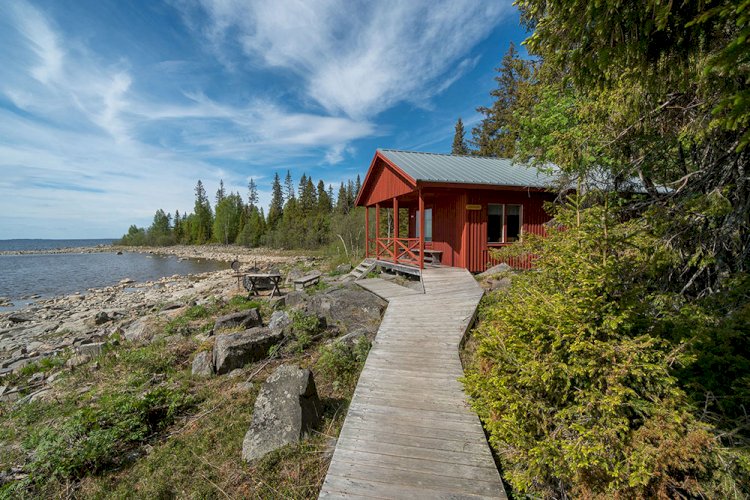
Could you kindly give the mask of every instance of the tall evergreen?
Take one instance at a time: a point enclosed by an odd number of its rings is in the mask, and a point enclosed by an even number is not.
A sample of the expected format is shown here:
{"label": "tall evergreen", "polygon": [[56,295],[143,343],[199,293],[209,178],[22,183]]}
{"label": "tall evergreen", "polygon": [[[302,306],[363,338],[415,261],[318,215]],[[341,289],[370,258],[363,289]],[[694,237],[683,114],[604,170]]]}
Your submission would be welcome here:
{"label": "tall evergreen", "polygon": [[325,187],[323,180],[319,180],[317,187],[317,192],[318,212],[322,214],[326,214],[330,212],[332,207],[331,203],[331,199]]}
{"label": "tall evergreen", "polygon": [[496,77],[497,87],[489,93],[495,99],[490,107],[481,106],[476,109],[485,117],[472,131],[472,143],[477,147],[476,154],[483,156],[494,156],[504,158],[509,158],[513,156],[518,138],[518,102],[524,88],[532,84],[534,69],[534,63],[520,58],[515,46],[512,42],[503,58]]}
{"label": "tall evergreen", "polygon": [[342,182],[339,189],[338,194],[336,205],[336,211],[341,214],[347,214],[349,211],[349,206],[347,190],[344,183]]}
{"label": "tall evergreen", "polygon": [[284,191],[285,199],[288,201],[295,198],[295,191],[291,174],[289,170],[287,171],[284,183]]}
{"label": "tall evergreen", "polygon": [[272,196],[267,219],[268,226],[272,229],[276,227],[283,215],[284,198],[278,173],[275,173],[272,188]]}
{"label": "tall evergreen", "polygon": [[455,130],[451,153],[455,155],[468,155],[470,152],[466,144],[464,126],[461,118],[459,117],[455,125]]}
{"label": "tall evergreen", "polygon": [[298,187],[299,207],[303,214],[306,215],[312,212],[316,208],[317,200],[315,189],[311,179],[303,173]]}
{"label": "tall evergreen", "polygon": [[184,231],[183,222],[179,210],[176,210],[174,215],[173,228],[174,238],[176,243],[182,243],[183,237],[183,229]]}
{"label": "tall evergreen", "polygon": [[219,187],[216,193],[216,205],[218,206],[219,203],[226,197],[226,193],[223,181],[221,178],[220,182]]}
{"label": "tall evergreen", "polygon": [[248,185],[248,207],[253,208],[257,208],[258,200],[259,202],[257,186],[253,178],[250,178]]}
{"label": "tall evergreen", "polygon": [[213,217],[209,200],[208,199],[202,181],[198,180],[195,190],[195,203],[194,208],[195,224],[192,228],[191,240],[193,243],[202,244],[208,242],[211,237],[211,233],[213,222]]}

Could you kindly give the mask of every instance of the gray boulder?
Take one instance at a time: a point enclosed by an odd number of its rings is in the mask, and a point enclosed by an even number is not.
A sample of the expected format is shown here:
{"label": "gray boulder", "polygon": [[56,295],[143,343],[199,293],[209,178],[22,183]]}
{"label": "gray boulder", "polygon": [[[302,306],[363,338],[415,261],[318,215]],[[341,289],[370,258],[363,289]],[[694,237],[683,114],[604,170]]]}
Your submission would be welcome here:
{"label": "gray boulder", "polygon": [[147,318],[139,318],[128,326],[124,331],[124,338],[132,342],[142,342],[150,339],[153,333],[149,327],[149,323]]}
{"label": "gray boulder", "polygon": [[283,332],[273,332],[267,328],[257,327],[241,332],[216,336],[213,353],[213,360],[216,374],[225,374],[237,368],[241,368],[247,364],[266,358],[270,347],[280,342],[283,338]]}
{"label": "gray boulder", "polygon": [[66,361],[65,366],[72,369],[83,365],[91,361],[91,357],[83,354],[78,354],[80,355],[75,355],[70,358]]}
{"label": "gray boulder", "polygon": [[215,332],[221,329],[240,327],[244,329],[260,326],[262,325],[261,317],[257,309],[248,309],[250,310],[241,311],[225,315],[217,318],[214,327]]}
{"label": "gray boulder", "polygon": [[243,441],[242,459],[249,462],[261,458],[270,452],[288,444],[295,443],[319,425],[323,408],[318,396],[312,372],[294,365],[282,365],[273,372],[263,385],[255,402],[252,421]]}
{"label": "gray boulder", "polygon": [[108,322],[112,320],[107,312],[103,311],[101,311],[96,314],[94,318],[94,324],[98,326]]}
{"label": "gray boulder", "polygon": [[302,308],[306,305],[310,298],[310,295],[303,291],[293,291],[288,293],[285,297],[285,304],[287,307],[298,308],[296,309]]}
{"label": "gray boulder", "polygon": [[18,323],[31,322],[32,318],[26,314],[22,313],[14,313],[10,315],[9,315],[7,319],[12,323]]}
{"label": "gray boulder", "polygon": [[201,351],[196,354],[192,364],[192,375],[201,377],[210,376],[214,374],[213,356],[211,352],[207,351]]}
{"label": "gray boulder", "polygon": [[336,342],[340,342],[352,346],[357,344],[361,338],[368,338],[368,334],[371,333],[367,329],[361,328],[353,331],[349,333],[328,341],[327,344],[331,344]]}
{"label": "gray boulder", "polygon": [[503,273],[513,270],[508,264],[504,263],[499,264],[494,266],[479,274],[478,276],[481,278],[485,278],[496,274]]}
{"label": "gray boulder", "polygon": [[352,268],[351,264],[341,264],[335,268],[334,273],[339,275],[349,273],[352,269]]}
{"label": "gray boulder", "polygon": [[94,343],[82,344],[76,347],[77,353],[81,355],[87,356],[90,358],[94,358],[100,355],[104,352],[105,347],[105,343],[101,342]]}
{"label": "gray boulder", "polygon": [[277,332],[284,331],[287,327],[291,325],[292,320],[287,312],[283,311],[274,311],[269,322],[268,328],[272,331]]}
{"label": "gray boulder", "polygon": [[304,307],[306,312],[326,319],[328,325],[334,325],[342,327],[347,331],[363,328],[369,331],[376,331],[387,304],[384,300],[354,284],[348,284],[342,287],[311,296]]}

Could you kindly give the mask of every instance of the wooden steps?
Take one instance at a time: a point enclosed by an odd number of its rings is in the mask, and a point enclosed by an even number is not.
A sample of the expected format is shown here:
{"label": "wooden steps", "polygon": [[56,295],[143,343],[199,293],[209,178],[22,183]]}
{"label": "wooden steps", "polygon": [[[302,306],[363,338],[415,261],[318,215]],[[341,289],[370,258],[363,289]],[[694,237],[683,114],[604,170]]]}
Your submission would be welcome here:
{"label": "wooden steps", "polygon": [[360,280],[358,284],[388,300],[389,304],[362,372],[343,426],[319,498],[367,498],[452,499],[507,498],[478,417],[469,407],[459,379],[463,373],[457,350],[471,322],[483,292],[471,275],[461,268],[433,268],[422,271],[425,294],[382,280]]}
{"label": "wooden steps", "polygon": [[360,279],[365,276],[377,265],[376,259],[366,258],[355,268],[348,274],[347,279],[351,281],[355,281]]}

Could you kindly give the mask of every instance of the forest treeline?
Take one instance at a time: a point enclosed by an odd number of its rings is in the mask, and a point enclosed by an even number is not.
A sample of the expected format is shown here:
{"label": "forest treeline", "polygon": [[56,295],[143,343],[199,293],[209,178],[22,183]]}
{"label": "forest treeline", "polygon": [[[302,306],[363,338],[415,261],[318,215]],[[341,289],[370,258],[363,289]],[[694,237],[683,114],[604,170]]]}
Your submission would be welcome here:
{"label": "forest treeline", "polygon": [[362,221],[364,216],[355,206],[356,196],[361,187],[360,177],[340,184],[336,195],[331,184],[327,188],[322,180],[316,183],[304,173],[296,186],[288,170],[283,185],[277,172],[274,177],[271,199],[267,214],[259,205],[258,190],[254,179],[249,179],[247,199],[237,192],[227,192],[221,180],[212,205],[202,181],[198,180],[195,189],[194,210],[190,213],[169,213],[161,209],[156,211],[151,225],[147,229],[132,225],[118,243],[127,246],[221,243],[242,245],[249,247],[268,246],[274,248],[297,249],[318,249],[333,243],[342,255],[361,254],[363,250],[364,233]]}
{"label": "forest treeline", "polygon": [[[750,153],[750,0],[692,2],[552,0],[517,0],[521,16],[531,33],[524,43],[531,57],[523,59],[512,45],[500,63],[490,105],[477,108],[481,118],[468,135],[461,120],[456,123],[453,153],[508,157],[544,169],[554,163],[575,191],[547,208],[553,217],[545,238],[529,235],[504,253],[534,255],[535,271],[513,275],[509,291],[490,295],[481,310],[481,325],[473,332],[476,348],[464,382],[515,495],[548,498],[746,498],[750,496]],[[600,186],[638,178],[645,193],[623,197]]]}

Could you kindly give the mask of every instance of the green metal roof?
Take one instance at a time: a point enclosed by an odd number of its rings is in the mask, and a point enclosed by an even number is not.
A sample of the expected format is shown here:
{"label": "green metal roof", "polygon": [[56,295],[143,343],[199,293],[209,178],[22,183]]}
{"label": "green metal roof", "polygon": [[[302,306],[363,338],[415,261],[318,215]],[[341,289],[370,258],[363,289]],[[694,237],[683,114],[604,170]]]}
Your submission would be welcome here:
{"label": "green metal roof", "polygon": [[557,176],[539,172],[536,168],[514,163],[509,159],[416,152],[385,149],[378,149],[379,152],[416,181],[496,185],[541,188],[551,187]]}

